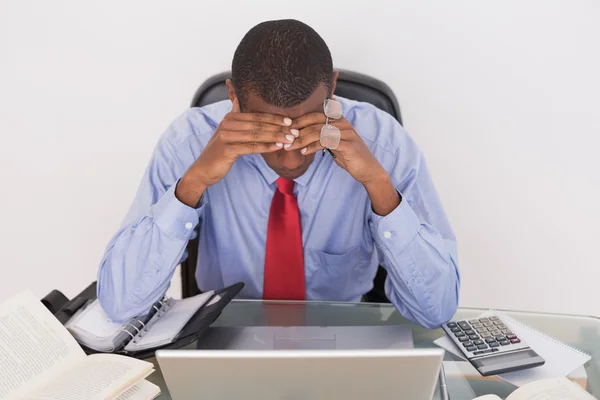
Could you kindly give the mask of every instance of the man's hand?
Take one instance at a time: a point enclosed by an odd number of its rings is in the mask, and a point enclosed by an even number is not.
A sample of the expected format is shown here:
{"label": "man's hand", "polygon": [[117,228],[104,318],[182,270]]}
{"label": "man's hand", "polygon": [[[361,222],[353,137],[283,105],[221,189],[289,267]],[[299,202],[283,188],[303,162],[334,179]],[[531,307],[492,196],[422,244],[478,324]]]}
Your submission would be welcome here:
{"label": "man's hand", "polygon": [[[399,205],[401,200],[400,196],[392,184],[389,176],[351,124],[343,117],[329,124],[336,126],[341,131],[341,139],[337,148],[331,151],[336,155],[335,162],[365,187],[369,195],[375,212],[380,215],[387,215]],[[300,135],[287,150],[301,149],[302,154],[307,155],[323,150],[320,141],[320,130],[326,122],[326,116],[322,113],[310,113],[295,119],[291,127],[300,131]]]}
{"label": "man's hand", "polygon": [[291,119],[271,114],[247,113],[241,113],[237,99],[235,99],[231,113],[227,114],[216,130],[199,157],[181,179],[176,189],[175,195],[183,203],[191,207],[196,207],[204,191],[207,187],[216,183],[228,173],[236,159],[242,155],[248,154],[274,152],[291,145],[299,134],[298,130],[290,129]]}
{"label": "man's hand", "polygon": [[[366,186],[372,181],[378,179],[387,174],[352,125],[343,117],[329,124],[337,127],[341,133],[341,138],[338,148],[331,151],[336,155],[335,162],[344,169],[359,182]],[[301,153],[305,155],[311,154],[319,151],[323,149],[320,143],[320,135],[321,129],[326,122],[326,116],[322,113],[310,113],[297,118],[293,123],[291,127],[299,130],[300,134],[293,144],[288,150],[301,149]]]}

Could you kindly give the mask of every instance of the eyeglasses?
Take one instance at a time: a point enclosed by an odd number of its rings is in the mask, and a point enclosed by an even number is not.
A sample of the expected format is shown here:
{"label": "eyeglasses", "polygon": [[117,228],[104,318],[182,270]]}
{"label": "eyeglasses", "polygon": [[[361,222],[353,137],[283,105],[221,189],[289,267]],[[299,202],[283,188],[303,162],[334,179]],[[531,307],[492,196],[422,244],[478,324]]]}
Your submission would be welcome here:
{"label": "eyeglasses", "polygon": [[323,104],[323,110],[326,117],[326,123],[322,128],[320,134],[320,143],[323,148],[323,155],[326,149],[331,154],[333,158],[336,158],[335,154],[330,150],[335,150],[339,145],[341,138],[341,133],[338,128],[330,124],[330,120],[334,121],[342,117],[342,105],[337,100],[326,98]]}

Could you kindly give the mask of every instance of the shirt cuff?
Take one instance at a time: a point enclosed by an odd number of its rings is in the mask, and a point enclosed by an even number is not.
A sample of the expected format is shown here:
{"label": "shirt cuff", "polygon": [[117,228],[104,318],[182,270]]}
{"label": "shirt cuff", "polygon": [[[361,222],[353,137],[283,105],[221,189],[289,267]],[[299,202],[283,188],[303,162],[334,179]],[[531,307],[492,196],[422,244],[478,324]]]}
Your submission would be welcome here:
{"label": "shirt cuff", "polygon": [[177,199],[175,195],[175,191],[178,182],[169,188],[169,189],[159,200],[153,207],[153,216],[156,224],[163,232],[172,237],[183,240],[190,240],[199,221],[200,212],[206,201],[204,193],[200,200],[197,208],[192,208],[184,204]]}
{"label": "shirt cuff", "polygon": [[391,213],[385,216],[378,215],[372,211],[372,227],[373,235],[377,243],[387,248],[393,243],[394,249],[403,248],[410,243],[417,234],[421,224],[419,218],[412,209],[404,196],[402,196],[402,201]]}

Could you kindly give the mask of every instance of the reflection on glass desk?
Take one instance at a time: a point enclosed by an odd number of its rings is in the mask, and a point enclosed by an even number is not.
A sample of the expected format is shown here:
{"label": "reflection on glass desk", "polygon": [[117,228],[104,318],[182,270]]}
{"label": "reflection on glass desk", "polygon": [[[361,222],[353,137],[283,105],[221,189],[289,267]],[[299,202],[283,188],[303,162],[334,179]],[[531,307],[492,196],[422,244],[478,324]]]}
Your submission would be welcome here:
{"label": "reflection on glass desk", "polygon": [[[235,300],[227,306],[213,326],[229,327],[250,326],[293,326],[298,325],[319,326],[393,325],[411,324],[415,346],[421,348],[436,347],[432,342],[445,334],[441,329],[428,330],[411,323],[401,316],[391,304],[320,302],[298,302]],[[592,358],[585,366],[587,377],[585,384],[588,391],[600,398],[600,319],[592,317],[522,312],[503,311],[508,315],[530,326],[590,354]],[[451,400],[465,400],[486,394],[495,394],[505,399],[516,387],[493,377],[466,376],[446,370],[447,383]],[[162,393],[159,399],[170,399],[162,374],[155,359],[147,360],[154,363],[156,371],[146,379],[160,386]],[[475,318],[486,310],[461,308],[453,318],[458,320]],[[445,360],[458,360],[447,352]],[[187,347],[191,349],[197,347],[195,343]]]}

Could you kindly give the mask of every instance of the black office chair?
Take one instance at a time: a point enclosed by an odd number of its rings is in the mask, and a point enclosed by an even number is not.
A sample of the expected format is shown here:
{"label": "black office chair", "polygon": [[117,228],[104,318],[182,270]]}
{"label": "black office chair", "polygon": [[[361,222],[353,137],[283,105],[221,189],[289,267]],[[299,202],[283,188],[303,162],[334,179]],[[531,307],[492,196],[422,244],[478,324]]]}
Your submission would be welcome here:
{"label": "black office chair", "polygon": [[[370,103],[393,116],[402,124],[399,104],[393,92],[389,86],[382,82],[366,75],[345,70],[339,70],[339,75],[336,87],[335,94],[345,98]],[[207,79],[197,90],[192,100],[191,107],[200,107],[227,99],[228,95],[225,80],[231,78],[231,72],[224,72]],[[193,296],[200,293],[195,277],[198,254],[198,238],[189,242],[187,248],[189,258],[181,264],[182,294],[184,298]],[[374,288],[365,295],[365,301],[372,302],[389,303],[389,299],[385,296],[384,285],[387,273],[383,268],[379,266],[374,282]]]}

